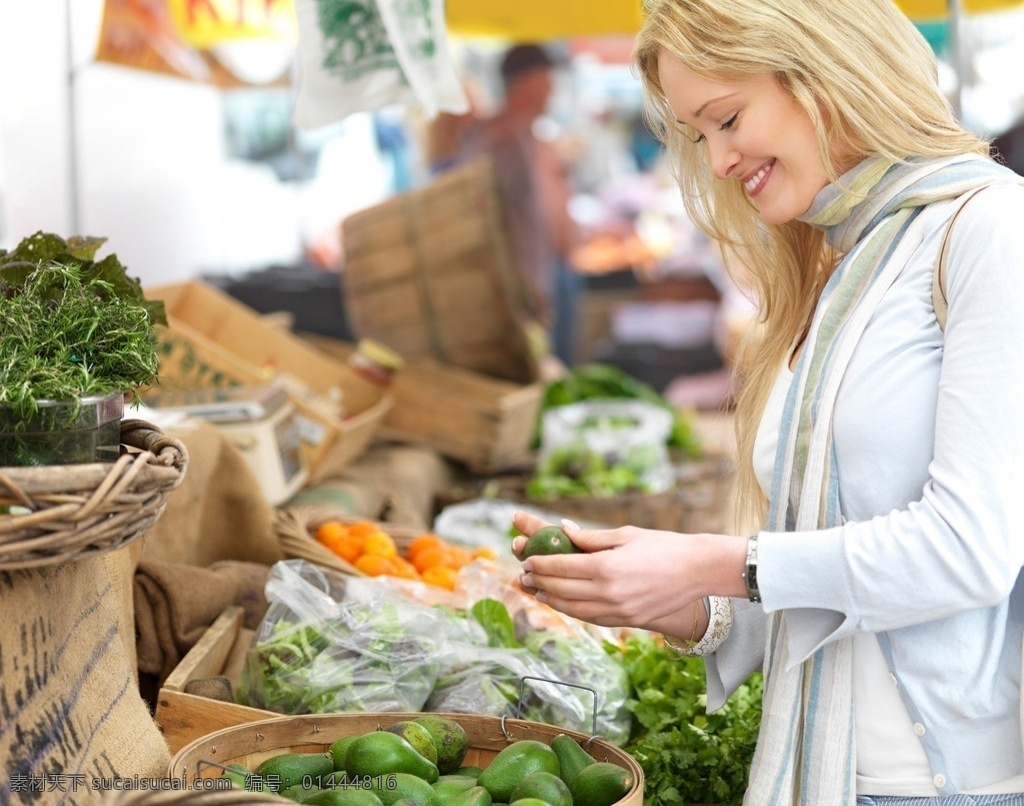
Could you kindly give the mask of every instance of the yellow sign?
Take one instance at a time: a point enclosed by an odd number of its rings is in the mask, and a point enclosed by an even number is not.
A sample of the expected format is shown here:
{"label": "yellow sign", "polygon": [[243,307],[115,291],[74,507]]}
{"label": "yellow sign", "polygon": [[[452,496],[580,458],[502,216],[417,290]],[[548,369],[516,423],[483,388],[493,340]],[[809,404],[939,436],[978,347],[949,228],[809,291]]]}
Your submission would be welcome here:
{"label": "yellow sign", "polygon": [[[897,0],[897,4],[906,15],[912,19],[932,20],[945,18],[948,14],[949,0]],[[1024,6],[1023,0],[960,0],[960,8],[964,13],[973,14],[1004,10]]]}
{"label": "yellow sign", "polygon": [[[636,33],[642,20],[641,0],[521,0],[448,0],[446,7],[447,27],[452,34],[468,36],[479,35],[497,36],[518,41],[542,40],[570,36]],[[908,17],[916,21],[931,21],[945,19],[948,15],[948,0],[896,0],[897,4]],[[968,14],[980,13],[1024,7],[1024,0],[959,0],[962,11]]]}
{"label": "yellow sign", "polygon": [[167,0],[175,26],[184,40],[195,48],[208,49],[226,41],[242,39],[267,39],[282,42],[297,43],[297,23],[294,9],[293,0]]}
{"label": "yellow sign", "polygon": [[642,20],[640,0],[605,0],[599,3],[591,0],[484,0],[446,0],[446,22],[449,31],[454,34],[468,36],[478,35],[503,37],[517,41],[537,41],[575,35],[595,35],[633,33],[639,29]]}

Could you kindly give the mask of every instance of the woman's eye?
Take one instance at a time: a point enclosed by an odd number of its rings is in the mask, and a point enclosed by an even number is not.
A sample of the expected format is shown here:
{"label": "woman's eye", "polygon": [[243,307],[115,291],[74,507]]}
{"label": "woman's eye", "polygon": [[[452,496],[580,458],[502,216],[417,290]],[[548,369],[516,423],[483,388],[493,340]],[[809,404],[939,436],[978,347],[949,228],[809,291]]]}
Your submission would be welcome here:
{"label": "woman's eye", "polygon": [[727,130],[731,128],[735,123],[738,117],[738,113],[720,125],[720,130]]}

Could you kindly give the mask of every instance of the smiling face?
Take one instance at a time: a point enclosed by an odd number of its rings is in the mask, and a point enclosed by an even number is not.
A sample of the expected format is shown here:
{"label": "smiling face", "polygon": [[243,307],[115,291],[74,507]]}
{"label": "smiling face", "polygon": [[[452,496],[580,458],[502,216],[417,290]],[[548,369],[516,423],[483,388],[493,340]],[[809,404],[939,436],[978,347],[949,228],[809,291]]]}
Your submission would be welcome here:
{"label": "smiling face", "polygon": [[690,70],[676,57],[662,49],[658,62],[659,79],[669,105],[678,121],[691,127],[697,132],[701,147],[707,147],[712,172],[719,180],[740,182],[756,206],[763,221],[771,225],[783,224],[806,212],[818,192],[830,182],[819,153],[816,132],[809,115],[772,75],[766,74],[732,83],[720,83],[700,76]]}

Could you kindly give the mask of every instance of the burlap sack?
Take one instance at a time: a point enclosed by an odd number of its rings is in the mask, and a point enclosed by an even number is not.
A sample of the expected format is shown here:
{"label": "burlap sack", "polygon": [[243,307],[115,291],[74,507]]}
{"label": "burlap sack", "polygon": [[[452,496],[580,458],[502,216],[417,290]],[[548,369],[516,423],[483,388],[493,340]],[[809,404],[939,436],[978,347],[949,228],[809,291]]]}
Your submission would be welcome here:
{"label": "burlap sack", "polygon": [[143,558],[136,570],[134,578],[135,636],[140,676],[145,683],[143,693],[159,688],[185,655],[198,641],[206,630],[227,607],[238,604],[244,611],[244,626],[255,630],[267,609],[264,589],[269,566],[239,561],[222,561],[205,568],[182,564],[161,562]]}
{"label": "burlap sack", "polygon": [[114,553],[40,569],[0,573],[0,765],[0,804],[72,803],[81,806],[101,803],[115,778],[164,778],[170,759],[169,751],[138,689],[132,641],[127,640],[124,572],[132,562],[123,549]]}
{"label": "burlap sack", "polygon": [[423,446],[378,441],[353,463],[333,477],[307,487],[290,500],[287,506],[312,506],[323,512],[335,511],[338,516],[354,516],[426,530],[431,527],[437,495],[451,485],[456,471],[452,463],[434,449]]}
{"label": "burlap sack", "polygon": [[183,482],[170,497],[161,519],[146,533],[143,558],[204,567],[221,560],[240,560],[270,565],[283,558],[272,529],[274,509],[262,492],[254,475],[242,456],[214,425],[191,420],[163,428],[165,433],[182,441],[188,450],[190,460],[189,471]]}

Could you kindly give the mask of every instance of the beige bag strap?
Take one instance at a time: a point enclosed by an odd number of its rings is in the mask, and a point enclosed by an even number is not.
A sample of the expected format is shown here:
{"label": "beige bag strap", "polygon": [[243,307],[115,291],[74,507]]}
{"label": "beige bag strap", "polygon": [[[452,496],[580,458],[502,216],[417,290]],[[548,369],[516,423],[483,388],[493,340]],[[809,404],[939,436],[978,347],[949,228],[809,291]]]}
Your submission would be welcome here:
{"label": "beige bag strap", "polygon": [[935,312],[940,328],[944,330],[946,322],[946,315],[948,306],[946,292],[946,267],[951,231],[956,220],[966,205],[968,201],[988,185],[984,185],[963,195],[957,199],[958,206],[946,229],[940,249],[933,275],[932,288],[932,299]]}

